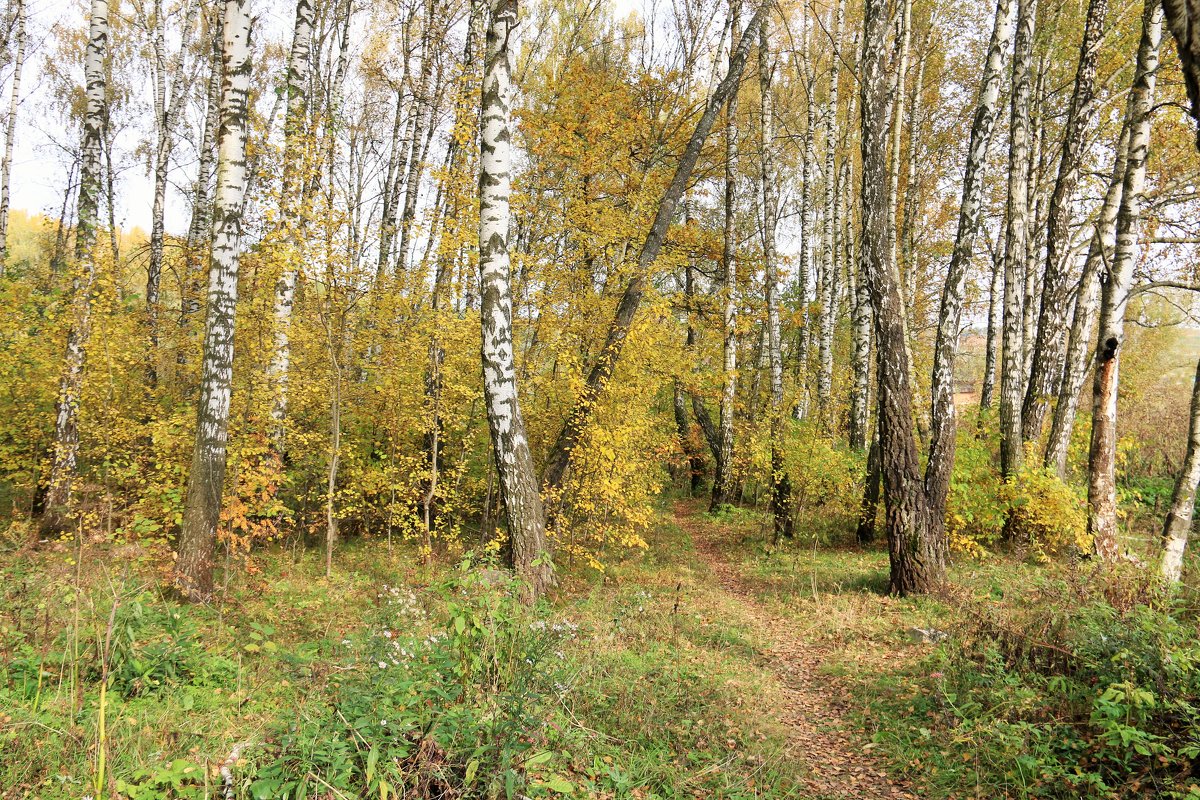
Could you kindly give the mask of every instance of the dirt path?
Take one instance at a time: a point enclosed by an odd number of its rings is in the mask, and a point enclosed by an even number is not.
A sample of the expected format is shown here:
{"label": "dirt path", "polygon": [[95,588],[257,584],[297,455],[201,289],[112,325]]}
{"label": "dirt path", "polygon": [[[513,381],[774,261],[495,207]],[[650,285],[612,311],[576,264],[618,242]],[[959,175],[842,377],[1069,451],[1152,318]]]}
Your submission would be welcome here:
{"label": "dirt path", "polygon": [[770,644],[766,656],[783,689],[787,707],[780,709],[781,720],[789,727],[789,753],[811,767],[807,787],[813,798],[852,798],[864,800],[903,798],[914,800],[919,797],[907,785],[889,778],[882,764],[852,736],[843,715],[845,706],[837,700],[844,696],[830,677],[819,673],[825,656],[820,648],[799,635],[789,620],[775,615],[756,599],[735,566],[729,563],[715,540],[713,525],[697,517],[694,508],[684,502],[675,507],[676,524],[690,535],[698,552],[716,577],[721,587],[740,602],[762,639]]}

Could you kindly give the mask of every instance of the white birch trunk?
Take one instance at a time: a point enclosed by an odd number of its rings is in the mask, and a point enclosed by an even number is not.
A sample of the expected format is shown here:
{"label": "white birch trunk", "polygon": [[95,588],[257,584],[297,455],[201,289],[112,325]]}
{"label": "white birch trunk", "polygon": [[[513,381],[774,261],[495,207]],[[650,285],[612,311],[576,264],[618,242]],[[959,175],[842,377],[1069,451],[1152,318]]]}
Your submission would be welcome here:
{"label": "white birch trunk", "polygon": [[0,162],[0,277],[5,273],[8,252],[7,238],[10,197],[10,177],[16,125],[19,107],[22,73],[25,59],[26,39],[26,13],[25,0],[15,0],[16,49],[11,83],[9,108],[6,121],[3,156]]}
{"label": "white birch trunk", "polygon": [[273,311],[274,338],[271,363],[268,369],[274,392],[274,404],[272,410],[272,442],[278,454],[283,455],[285,445],[290,363],[290,328],[301,249],[303,242],[303,198],[305,179],[306,147],[311,48],[315,13],[312,0],[297,0],[292,44],[289,57],[284,128],[284,166],[280,194],[281,232],[285,254],[283,268],[275,287]]}
{"label": "white birch trunk", "polygon": [[1117,404],[1120,359],[1124,338],[1124,325],[1137,251],[1137,230],[1141,216],[1151,132],[1150,115],[1154,100],[1164,15],[1159,0],[1146,0],[1142,32],[1133,84],[1129,99],[1130,135],[1128,161],[1117,222],[1116,246],[1111,264],[1102,274],[1102,300],[1093,389],[1093,420],[1089,459],[1089,530],[1099,557],[1110,562],[1119,555],[1116,486]]}
{"label": "white birch trunk", "polygon": [[489,0],[489,14],[482,99],[479,197],[480,206],[479,233],[483,382],[489,425],[502,496],[508,518],[514,571],[526,583],[527,597],[536,600],[554,581],[545,532],[544,512],[519,403],[514,358],[511,282],[508,238],[510,229],[512,54],[510,37],[517,22],[517,0]]}
{"label": "white birch trunk", "polygon": [[176,566],[176,581],[183,595],[194,601],[202,601],[210,597],[217,528],[221,512],[234,358],[234,333],[238,286],[239,252],[243,203],[247,178],[246,150],[251,70],[251,33],[250,0],[225,0],[223,31],[224,70],[222,84],[212,251],[210,265],[205,335],[197,418],[197,432]]}
{"label": "white birch trunk", "polygon": [[1012,69],[1008,205],[1005,245],[1004,288],[1004,310],[1000,399],[1001,467],[1004,476],[1012,476],[1020,469],[1023,459],[1023,442],[1021,436],[1021,406],[1024,389],[1025,358],[1022,337],[1024,313],[1024,277],[1028,246],[1029,105],[1031,81],[1030,72],[1037,0],[1018,0],[1017,26]]}
{"label": "white birch trunk", "polygon": [[833,368],[833,339],[837,308],[835,248],[835,238],[838,225],[835,157],[836,153],[840,70],[840,36],[845,14],[845,0],[838,0],[834,13],[831,34],[832,48],[828,102],[825,114],[826,148],[824,171],[825,179],[822,262],[820,289],[820,317],[818,354],[819,366],[817,387],[819,423],[826,434],[831,434],[834,425],[831,395]]}
{"label": "white birch trunk", "polygon": [[109,26],[109,5],[107,0],[93,0],[90,9],[89,31],[85,60],[85,91],[86,107],[83,126],[74,272],[66,354],[60,381],[52,464],[40,530],[43,535],[52,535],[67,530],[72,523],[72,497],[79,449],[78,408],[91,329],[91,298],[96,268],[95,252],[103,174],[103,147],[107,115],[107,80],[105,66],[108,48]]}
{"label": "white birch trunk", "polygon": [[1163,534],[1164,548],[1161,565],[1161,575],[1168,584],[1178,583],[1181,577],[1184,554],[1192,525],[1198,483],[1200,483],[1200,363],[1198,361],[1191,402],[1189,433],[1184,462],[1176,483],[1170,509],[1166,518]]}

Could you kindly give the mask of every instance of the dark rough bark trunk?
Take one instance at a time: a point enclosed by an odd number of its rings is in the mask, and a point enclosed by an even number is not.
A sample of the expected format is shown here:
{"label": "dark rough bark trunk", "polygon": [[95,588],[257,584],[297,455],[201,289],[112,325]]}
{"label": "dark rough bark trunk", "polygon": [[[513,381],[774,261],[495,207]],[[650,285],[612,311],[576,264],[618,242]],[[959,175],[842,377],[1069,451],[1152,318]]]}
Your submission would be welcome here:
{"label": "dark rough bark trunk", "polygon": [[1094,91],[1099,45],[1103,35],[1109,0],[1090,0],[1088,8],[1075,83],[1062,142],[1058,173],[1048,208],[1045,273],[1029,380],[1022,410],[1023,440],[1034,441],[1040,437],[1046,412],[1051,398],[1058,392],[1061,374],[1060,367],[1066,331],[1066,316],[1070,291],[1069,281],[1072,270],[1069,262],[1071,207],[1080,176],[1087,135],[1096,107]]}
{"label": "dark rough bark trunk", "polygon": [[479,193],[480,203],[479,235],[483,373],[485,398],[493,450],[509,525],[513,569],[526,585],[526,599],[536,600],[553,584],[554,574],[546,539],[544,511],[519,403],[513,345],[511,280],[508,236],[510,227],[512,55],[509,40],[517,21],[517,0],[490,0],[482,102]]}
{"label": "dark rough bark trunk", "polygon": [[856,530],[857,541],[863,545],[872,543],[875,539],[876,525],[881,488],[881,457],[878,424],[872,436],[867,459],[863,495]]}
{"label": "dark rough bark trunk", "polygon": [[[1168,25],[1176,42],[1191,108],[1189,113],[1200,124],[1200,0],[1163,0],[1163,6]],[[1196,149],[1200,150],[1200,128],[1197,129]]]}
{"label": "dark rough bark trunk", "polygon": [[730,61],[730,69],[713,93],[684,151],[671,182],[658,206],[655,218],[639,253],[634,276],[626,286],[608,330],[605,343],[587,377],[585,384],[551,450],[543,479],[544,486],[549,490],[559,490],[569,465],[572,452],[590,419],[594,408],[614,371],[643,295],[647,271],[662,248],[667,232],[704,144],[719,111],[737,88],[753,41],[757,39],[758,28],[769,4],[762,3],[744,31]]}
{"label": "dark rough bark trunk", "polygon": [[1020,470],[1024,452],[1021,424],[1021,406],[1024,389],[1025,362],[1023,336],[1025,271],[1028,251],[1029,128],[1030,72],[1037,0],[1018,0],[1017,26],[1012,69],[1009,172],[1005,242],[1004,305],[1000,408],[1001,470],[1006,477],[1014,475]]}
{"label": "dark rough bark trunk", "polygon": [[1150,138],[1150,113],[1153,106],[1162,32],[1162,10],[1159,0],[1146,0],[1142,33],[1129,103],[1130,134],[1128,160],[1117,223],[1116,245],[1111,265],[1101,273],[1102,296],[1093,393],[1093,419],[1089,458],[1089,532],[1093,537],[1097,554],[1104,560],[1115,560],[1119,553],[1116,486],[1117,397],[1120,358],[1124,339],[1125,316],[1131,287],[1137,247],[1137,228],[1140,222]]}
{"label": "dark rough bark trunk", "polygon": [[212,594],[213,566],[224,481],[233,367],[241,223],[247,176],[246,151],[251,71],[251,19],[248,0],[225,0],[223,31],[224,77],[222,83],[213,239],[198,414],[197,431],[175,571],[176,582],[184,596],[193,601],[204,601]]}
{"label": "dark rough bark trunk", "polygon": [[932,518],[920,470],[920,461],[914,434],[911,379],[906,351],[905,310],[899,273],[890,251],[886,193],[888,189],[888,81],[885,72],[885,47],[889,30],[885,0],[867,0],[864,17],[863,56],[860,72],[862,123],[862,243],[867,284],[873,301],[878,351],[880,448],[891,568],[890,590],[899,595],[926,593],[945,583],[945,545]]}
{"label": "dark rough bark trunk", "polygon": [[1184,553],[1191,530],[1196,499],[1197,485],[1200,481],[1200,363],[1198,361],[1191,402],[1189,432],[1184,461],[1174,489],[1171,506],[1165,521],[1163,532],[1164,548],[1161,565],[1161,576],[1169,583],[1177,583],[1181,576]]}

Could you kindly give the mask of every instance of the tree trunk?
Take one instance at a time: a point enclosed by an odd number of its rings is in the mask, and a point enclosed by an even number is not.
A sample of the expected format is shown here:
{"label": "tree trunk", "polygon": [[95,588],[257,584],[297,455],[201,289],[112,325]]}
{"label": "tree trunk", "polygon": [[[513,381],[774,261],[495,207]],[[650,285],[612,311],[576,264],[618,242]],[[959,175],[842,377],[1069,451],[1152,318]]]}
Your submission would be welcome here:
{"label": "tree trunk", "polygon": [[211,595],[213,566],[225,471],[230,401],[234,360],[234,331],[238,290],[239,251],[243,205],[247,176],[246,151],[251,71],[251,19],[248,0],[225,0],[223,28],[224,75],[222,85],[214,215],[214,233],[210,265],[204,347],[197,419],[197,432],[176,566],[176,581],[183,595],[193,601],[204,601]]}
{"label": "tree trunk", "polygon": [[[1200,0],[1162,0],[1167,22],[1176,42],[1191,108],[1189,113],[1200,124]],[[1196,148],[1200,151],[1200,128],[1197,128]]]}
{"label": "tree trunk", "polygon": [[176,361],[181,367],[187,363],[191,343],[190,336],[192,318],[200,309],[200,297],[203,290],[204,254],[209,251],[212,232],[212,201],[209,194],[214,175],[216,156],[222,74],[223,10],[218,8],[212,12],[207,38],[211,41],[209,77],[206,94],[207,105],[200,145],[197,179],[193,189],[192,209],[186,244],[185,271],[180,291],[181,295],[180,326],[181,342]]}
{"label": "tree trunk", "polygon": [[482,97],[479,245],[484,393],[494,454],[509,525],[513,569],[526,584],[527,598],[534,601],[552,585],[554,577],[546,539],[544,513],[518,398],[513,346],[509,251],[511,143],[510,103],[512,97],[510,35],[517,22],[517,0],[489,0],[490,16],[487,31],[486,58]]}
{"label": "tree trunk", "polygon": [[825,184],[822,260],[820,288],[820,316],[818,352],[819,366],[817,388],[819,421],[821,429],[828,435],[832,434],[834,424],[831,394],[833,369],[833,339],[836,320],[837,302],[835,287],[836,263],[834,255],[837,220],[836,164],[835,160],[837,140],[835,134],[837,128],[840,68],[840,36],[845,14],[845,0],[837,0],[831,33],[832,48],[828,105],[825,112],[826,148],[824,172]]}
{"label": "tree trunk", "polygon": [[923,483],[914,433],[911,379],[906,351],[905,310],[899,272],[891,256],[886,195],[889,188],[888,165],[888,82],[884,66],[889,24],[886,18],[886,0],[867,0],[864,15],[863,56],[860,72],[862,123],[862,249],[864,254],[865,276],[875,310],[880,400],[881,471],[884,488],[891,569],[890,588],[894,594],[905,595],[928,592],[945,582],[945,544],[931,518]]}
{"label": "tree trunk", "polygon": [[[736,241],[737,165],[737,130],[736,119],[738,94],[735,88],[728,101],[724,131],[725,157],[724,229],[723,233],[721,298],[723,302],[723,385],[719,408],[719,428],[720,446],[717,455],[710,507],[710,511],[731,502],[734,481],[732,466],[734,443],[734,422],[737,385],[737,318]],[[740,0],[730,0],[730,30],[740,29]],[[731,69],[734,51],[730,49]]]}
{"label": "tree trunk", "polygon": [[1192,525],[1198,483],[1200,483],[1200,363],[1198,361],[1191,403],[1189,433],[1184,461],[1174,489],[1171,506],[1166,519],[1163,532],[1164,548],[1161,565],[1161,576],[1171,585],[1179,582],[1182,570],[1184,553]]}
{"label": "tree trunk", "polygon": [[815,226],[815,207],[814,178],[817,166],[815,140],[817,124],[815,91],[816,87],[815,71],[811,62],[810,15],[814,13],[810,5],[804,12],[802,32],[804,51],[800,56],[803,80],[806,86],[805,99],[806,124],[803,142],[799,215],[800,223],[797,285],[801,315],[801,324],[798,337],[796,361],[797,398],[794,414],[797,419],[807,418],[809,409],[809,358],[816,335],[814,328],[818,327],[819,317],[814,319],[812,304],[816,293],[817,276],[813,258],[813,237]]}
{"label": "tree trunk", "polygon": [[91,297],[96,274],[96,248],[103,173],[103,147],[107,117],[107,89],[106,66],[109,32],[109,0],[92,0],[85,63],[85,91],[86,107],[82,134],[80,184],[77,215],[75,260],[66,354],[60,379],[52,463],[40,531],[44,537],[66,531],[73,522],[72,498],[79,448],[78,410],[92,321]]}
{"label": "tree trunk", "polygon": [[26,39],[26,13],[25,0],[15,0],[16,49],[11,84],[9,111],[6,120],[3,157],[0,161],[0,277],[5,274],[8,253],[7,238],[10,197],[10,177],[16,125],[20,100],[21,80],[25,57]]}
{"label": "tree trunk", "polygon": [[1071,207],[1080,176],[1086,136],[1095,110],[1094,89],[1099,46],[1104,30],[1109,0],[1090,0],[1074,88],[1063,135],[1058,174],[1050,201],[1047,223],[1045,272],[1030,374],[1022,412],[1022,439],[1033,442],[1040,437],[1049,400],[1058,390],[1061,376],[1060,365],[1065,334],[1071,267],[1069,262]]}
{"label": "tree trunk", "polygon": [[989,289],[989,301],[986,334],[985,363],[980,400],[980,410],[990,410],[994,404],[997,366],[1000,354],[1000,328],[1003,311],[1003,274],[1004,264],[1002,244],[997,242],[992,258],[992,268]]}
{"label": "tree trunk", "polygon": [[1089,460],[1089,532],[1093,537],[1096,552],[1103,560],[1114,561],[1119,553],[1116,487],[1117,402],[1119,367],[1126,311],[1132,281],[1150,138],[1150,113],[1153,106],[1162,32],[1163,13],[1159,0],[1146,0],[1142,32],[1129,104],[1130,131],[1128,161],[1117,219],[1116,245],[1111,265],[1102,274],[1102,301],[1093,388],[1093,418]]}
{"label": "tree trunk", "polygon": [[292,41],[288,64],[284,129],[284,162],[280,199],[280,233],[284,250],[283,267],[275,287],[273,310],[273,332],[272,359],[268,369],[274,396],[272,411],[272,443],[277,455],[282,456],[284,452],[288,401],[290,361],[290,329],[299,262],[304,241],[303,207],[306,178],[304,171],[307,149],[310,60],[315,13],[312,0],[297,0]]}
{"label": "tree trunk", "polygon": [[1102,206],[1100,210],[1077,291],[1062,380],[1047,445],[1044,462],[1046,467],[1053,468],[1060,479],[1065,479],[1068,453],[1081,393],[1086,377],[1099,291],[1099,275],[1103,264],[1110,259],[1114,245],[1116,219],[1121,200],[1129,148],[1130,120],[1126,117],[1117,147],[1114,167]]}
{"label": "tree trunk", "polygon": [[761,160],[761,201],[763,216],[763,254],[767,311],[767,351],[770,380],[770,398],[769,405],[771,448],[771,509],[774,522],[773,535],[775,540],[792,535],[792,503],[790,482],[783,460],[785,420],[778,264],[776,250],[776,237],[778,205],[774,134],[775,126],[775,112],[772,82],[775,68],[770,49],[770,14],[763,17],[760,36],[759,56]]}
{"label": "tree trunk", "polygon": [[1013,34],[1013,0],[998,0],[994,25],[984,67],[978,102],[971,130],[967,154],[957,232],[942,296],[934,354],[934,362],[931,385],[931,435],[926,485],[930,502],[931,524],[941,528],[955,454],[956,436],[956,417],[954,401],[954,371],[958,348],[965,288],[979,226],[983,197],[985,168],[998,113],[998,102],[1006,51]]}
{"label": "tree trunk", "polygon": [[185,8],[179,48],[170,71],[171,87],[169,97],[167,93],[168,70],[165,53],[165,21],[160,0],[157,0],[155,10],[155,112],[158,123],[157,140],[154,161],[154,188],[145,303],[149,328],[149,381],[152,387],[157,381],[156,361],[159,337],[158,326],[161,280],[165,238],[165,209],[170,158],[174,145],[174,126],[187,89],[191,82],[184,69],[200,4],[189,0]]}
{"label": "tree trunk", "polygon": [[1028,247],[1029,105],[1031,81],[1030,72],[1037,0],[1018,0],[1017,25],[1012,70],[1009,171],[1005,244],[1003,337],[1000,398],[1001,470],[1005,477],[1013,476],[1020,470],[1023,459],[1023,445],[1021,425],[1021,406],[1024,389],[1024,349],[1022,335],[1024,312],[1024,278]]}
{"label": "tree trunk", "polygon": [[547,489],[556,490],[560,488],[571,458],[571,453],[591,417],[594,408],[615,368],[643,295],[647,273],[662,247],[669,227],[708,134],[720,109],[736,90],[752,43],[757,37],[758,27],[769,5],[762,2],[743,33],[731,58],[729,71],[714,91],[687,145],[669,185],[659,203],[654,221],[644,240],[632,278],[626,286],[607,334],[605,343],[588,375],[584,386],[554,444],[549,457],[543,481]]}

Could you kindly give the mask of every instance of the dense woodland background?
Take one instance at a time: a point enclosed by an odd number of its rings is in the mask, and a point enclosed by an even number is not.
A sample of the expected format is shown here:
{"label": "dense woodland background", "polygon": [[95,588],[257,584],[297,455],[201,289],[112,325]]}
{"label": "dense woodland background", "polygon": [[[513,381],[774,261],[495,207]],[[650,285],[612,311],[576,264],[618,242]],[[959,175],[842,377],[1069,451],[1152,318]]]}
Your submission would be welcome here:
{"label": "dense woodland background", "polygon": [[[1196,4],[1091,0],[676,1],[617,8],[602,0],[295,0],[95,0],[66,10],[34,0],[7,0],[0,21],[5,143],[0,171],[0,613],[0,699],[0,797],[419,796],[840,796],[792,774],[859,757],[919,796],[1195,796],[1200,734],[1196,585],[1187,548],[1200,476],[1200,216]],[[866,751],[818,738],[797,758],[793,723],[746,744],[739,737],[765,720],[774,680],[792,704],[873,738]],[[752,656],[777,644],[780,618],[803,670],[845,673],[854,708],[807,707],[807,679],[781,678]],[[199,686],[230,699],[202,701],[213,728],[121,750],[110,737],[168,730],[168,715],[191,714]],[[38,181],[62,184],[52,208],[22,208],[13,155],[22,139],[35,140]],[[661,740],[632,737],[657,689],[634,689],[650,673],[687,690],[664,700]],[[730,726],[728,761],[695,722],[716,713]],[[766,688],[708,692],[717,675]],[[582,617],[597,650],[571,650],[579,624]],[[921,645],[899,654],[909,626]],[[860,785],[845,796],[890,796]]]}

